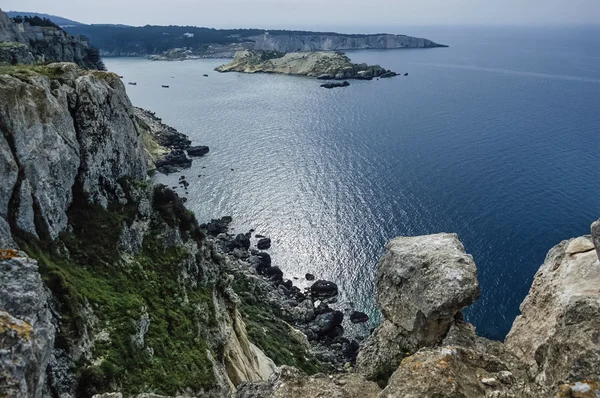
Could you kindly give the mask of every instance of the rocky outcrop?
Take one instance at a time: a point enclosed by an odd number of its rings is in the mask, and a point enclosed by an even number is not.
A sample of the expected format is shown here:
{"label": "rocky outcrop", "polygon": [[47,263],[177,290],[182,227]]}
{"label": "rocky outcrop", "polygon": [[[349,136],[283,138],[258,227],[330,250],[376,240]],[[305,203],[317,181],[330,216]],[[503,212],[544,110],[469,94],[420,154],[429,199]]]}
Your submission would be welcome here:
{"label": "rocky outcrop", "polygon": [[338,51],[343,50],[378,49],[425,48],[446,47],[448,46],[438,44],[427,39],[419,38],[403,35],[384,34],[364,35],[320,34],[295,34],[291,35],[281,34],[269,34],[268,32],[263,35],[250,37],[254,42],[254,50],[286,52]]}
{"label": "rocky outcrop", "polygon": [[533,284],[528,295],[521,305],[521,315],[517,317],[506,339],[506,347],[529,366],[530,372],[535,378],[536,383],[554,393],[562,389],[569,389],[577,383],[591,382],[600,383],[600,264],[597,253],[599,236],[596,222],[592,226],[592,236],[585,236],[561,242],[549,252],[544,263],[536,273]]}
{"label": "rocky outcrop", "polygon": [[79,36],[74,36],[57,27],[50,27],[32,26],[26,22],[18,24],[13,22],[8,15],[0,10],[0,64],[6,64],[10,65],[55,62],[73,62],[84,68],[105,70],[98,50],[90,46],[86,38]]}
{"label": "rocky outcrop", "polygon": [[232,62],[215,69],[220,72],[267,73],[274,73],[315,77],[322,79],[334,79],[338,80],[351,79],[360,79],[367,80],[384,75],[391,76],[392,72],[377,65],[371,66],[364,64],[353,64],[348,57],[343,54],[335,52],[287,53],[288,54],[270,51],[250,51],[246,50],[238,52]]}
{"label": "rocky outcrop", "polygon": [[438,234],[418,237],[400,237],[393,240],[386,246],[387,250],[379,265],[377,280],[377,301],[384,317],[383,322],[365,342],[357,359],[357,369],[372,380],[385,380],[396,368],[407,353],[413,353],[422,347],[429,347],[439,344],[448,331],[455,316],[478,297],[479,291],[476,268],[471,256],[465,253],[463,246],[455,234]]}

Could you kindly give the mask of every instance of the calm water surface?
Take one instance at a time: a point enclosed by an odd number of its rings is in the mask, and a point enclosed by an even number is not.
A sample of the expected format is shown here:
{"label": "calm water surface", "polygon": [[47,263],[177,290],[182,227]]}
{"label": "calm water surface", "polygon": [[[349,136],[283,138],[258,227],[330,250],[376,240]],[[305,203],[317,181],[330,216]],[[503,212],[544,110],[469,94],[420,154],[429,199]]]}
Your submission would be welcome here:
{"label": "calm water surface", "polygon": [[135,59],[105,59],[108,68],[139,84],[126,87],[134,104],[155,111],[164,121],[191,137],[195,144],[210,145],[210,155],[195,161],[191,169],[171,176],[158,175],[155,180],[174,186],[180,174],[185,174],[190,184],[188,202],[200,221],[231,214],[235,231],[244,232],[251,228],[273,238],[272,259],[290,277],[302,277],[307,271],[340,284],[342,299],[377,318],[374,302],[375,270],[386,241],[396,236],[456,231],[478,266],[482,297],[465,313],[481,334],[500,339],[507,333],[536,271],[550,248],[562,240],[589,232],[589,226],[600,214],[600,29],[424,29],[406,34],[418,34],[452,46],[444,49],[348,52],[353,61],[375,63],[410,76],[371,82],[355,81],[346,89],[325,90],[309,78],[269,75],[219,74],[212,70],[227,60],[205,60],[167,63]]}

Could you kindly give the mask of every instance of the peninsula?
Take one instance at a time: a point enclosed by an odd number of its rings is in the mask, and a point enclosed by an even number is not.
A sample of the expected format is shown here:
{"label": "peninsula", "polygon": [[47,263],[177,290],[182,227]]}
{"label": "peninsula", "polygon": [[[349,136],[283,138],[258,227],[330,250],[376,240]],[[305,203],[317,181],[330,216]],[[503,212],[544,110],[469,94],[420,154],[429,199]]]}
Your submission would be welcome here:
{"label": "peninsula", "polygon": [[233,60],[229,63],[215,69],[219,72],[268,73],[273,73],[314,77],[325,80],[334,80],[353,79],[370,80],[376,77],[393,77],[397,74],[378,65],[355,64],[343,53],[322,51],[314,52],[302,52],[282,53],[274,51],[255,51],[245,50],[237,52]]}

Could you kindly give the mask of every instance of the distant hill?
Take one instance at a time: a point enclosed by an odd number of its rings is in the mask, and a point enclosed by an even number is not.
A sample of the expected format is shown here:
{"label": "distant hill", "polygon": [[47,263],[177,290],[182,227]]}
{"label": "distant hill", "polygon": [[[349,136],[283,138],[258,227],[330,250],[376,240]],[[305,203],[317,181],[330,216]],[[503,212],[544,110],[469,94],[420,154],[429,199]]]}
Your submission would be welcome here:
{"label": "distant hill", "polygon": [[343,34],[331,32],[322,32],[287,30],[243,29],[219,29],[190,26],[156,26],[152,25],[138,26],[107,24],[85,24],[58,16],[38,13],[11,11],[8,16],[35,16],[48,19],[70,33],[87,37],[91,45],[100,49],[102,56],[144,56],[155,55],[180,57],[199,56],[232,57],[237,50],[244,49],[275,50],[284,52],[303,51],[338,51],[374,48],[426,48],[443,46],[425,39],[401,35],[377,34]]}
{"label": "distant hill", "polygon": [[18,16],[24,16],[33,17],[37,16],[41,18],[46,18],[58,25],[62,27],[69,26],[74,26],[85,25],[81,23],[59,16],[41,13],[28,12],[16,11],[9,11],[5,13],[12,18]]}

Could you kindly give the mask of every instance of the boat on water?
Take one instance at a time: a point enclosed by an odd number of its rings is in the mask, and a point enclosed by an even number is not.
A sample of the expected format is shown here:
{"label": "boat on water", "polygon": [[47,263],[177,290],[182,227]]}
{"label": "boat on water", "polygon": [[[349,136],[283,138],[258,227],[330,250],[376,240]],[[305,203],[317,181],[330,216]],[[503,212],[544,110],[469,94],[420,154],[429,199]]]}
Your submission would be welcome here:
{"label": "boat on water", "polygon": [[208,74],[203,74],[204,77],[208,77]]}
{"label": "boat on water", "polygon": [[162,85],[162,88],[169,88],[169,85]]}
{"label": "boat on water", "polygon": [[137,82],[128,82],[129,85],[137,85]]}

